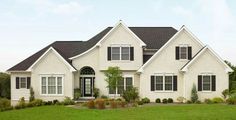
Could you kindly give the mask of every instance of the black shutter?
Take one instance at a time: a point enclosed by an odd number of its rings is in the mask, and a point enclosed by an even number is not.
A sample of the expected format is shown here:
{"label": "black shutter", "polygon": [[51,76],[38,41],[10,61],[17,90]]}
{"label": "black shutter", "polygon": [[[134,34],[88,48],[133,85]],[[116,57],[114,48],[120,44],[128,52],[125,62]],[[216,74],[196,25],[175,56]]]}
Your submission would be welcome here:
{"label": "black shutter", "polygon": [[134,59],[134,47],[130,47],[130,60],[133,61]]}
{"label": "black shutter", "polygon": [[176,91],[177,91],[177,76],[173,76],[173,82],[174,86],[173,84],[173,90]]}
{"label": "black shutter", "polygon": [[176,60],[179,60],[179,47],[177,46],[175,51],[176,55]]}
{"label": "black shutter", "polygon": [[111,59],[111,47],[108,47],[107,50],[107,60],[110,61]]}
{"label": "black shutter", "polygon": [[211,88],[212,86],[212,91],[216,91],[216,76],[214,75],[210,76],[212,77],[212,85]]}
{"label": "black shutter", "polygon": [[188,47],[188,60],[191,60],[192,58],[192,47]]}
{"label": "black shutter", "polygon": [[31,84],[31,78],[29,77],[27,77],[27,89],[29,89]]}
{"label": "black shutter", "polygon": [[19,77],[16,77],[16,89],[19,89]]}
{"label": "black shutter", "polygon": [[198,91],[202,91],[202,75],[199,75],[198,78]]}
{"label": "black shutter", "polygon": [[154,91],[155,87],[155,76],[151,76],[151,91]]}

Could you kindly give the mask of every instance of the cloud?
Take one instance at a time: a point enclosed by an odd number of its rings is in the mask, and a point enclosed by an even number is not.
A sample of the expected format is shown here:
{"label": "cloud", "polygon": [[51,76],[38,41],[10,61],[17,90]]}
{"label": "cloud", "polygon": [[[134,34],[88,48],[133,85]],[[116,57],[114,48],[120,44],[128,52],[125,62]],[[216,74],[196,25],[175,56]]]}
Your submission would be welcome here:
{"label": "cloud", "polygon": [[53,6],[52,11],[54,12],[52,13],[61,14],[75,14],[79,13],[82,14],[86,12],[87,12],[87,11],[92,9],[92,6],[88,6],[82,5],[80,3],[73,1],[70,2],[61,4],[60,4]]}

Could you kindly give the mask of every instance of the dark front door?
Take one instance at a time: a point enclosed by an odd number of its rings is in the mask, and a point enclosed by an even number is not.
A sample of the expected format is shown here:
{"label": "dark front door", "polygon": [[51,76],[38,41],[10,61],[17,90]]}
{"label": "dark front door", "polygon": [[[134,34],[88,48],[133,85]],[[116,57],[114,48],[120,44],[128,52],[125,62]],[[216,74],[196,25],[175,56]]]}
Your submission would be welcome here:
{"label": "dark front door", "polygon": [[92,95],[92,77],[84,77],[83,81],[84,80],[83,84],[84,82],[84,91],[83,89],[84,93],[84,96],[87,97],[91,97]]}

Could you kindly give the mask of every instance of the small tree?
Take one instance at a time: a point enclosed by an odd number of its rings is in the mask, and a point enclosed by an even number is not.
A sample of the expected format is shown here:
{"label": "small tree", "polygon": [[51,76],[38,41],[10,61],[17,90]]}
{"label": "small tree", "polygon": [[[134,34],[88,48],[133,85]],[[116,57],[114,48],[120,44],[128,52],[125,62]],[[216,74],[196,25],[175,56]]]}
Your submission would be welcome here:
{"label": "small tree", "polygon": [[[110,89],[116,90],[117,86],[118,86],[118,82],[122,79],[122,73],[119,67],[108,67],[108,68],[104,73],[106,77],[105,81],[109,84],[108,85],[107,87]],[[115,96],[116,98],[116,95]]]}
{"label": "small tree", "polygon": [[34,91],[32,87],[30,87],[30,95],[29,99],[30,103],[32,100],[33,102],[35,98],[34,95]]}
{"label": "small tree", "polygon": [[133,87],[131,87],[129,88],[123,92],[122,97],[128,102],[133,102],[137,99],[139,98],[138,93],[138,92],[137,88]]}
{"label": "small tree", "polygon": [[196,85],[194,83],[193,86],[191,93],[191,100],[194,104],[195,103],[198,101],[198,96],[196,88]]}

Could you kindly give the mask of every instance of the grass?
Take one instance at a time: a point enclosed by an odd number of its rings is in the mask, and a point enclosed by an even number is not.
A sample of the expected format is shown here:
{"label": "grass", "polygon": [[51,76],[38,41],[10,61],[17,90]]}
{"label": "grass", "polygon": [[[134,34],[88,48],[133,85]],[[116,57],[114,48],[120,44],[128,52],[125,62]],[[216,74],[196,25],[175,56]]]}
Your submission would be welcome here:
{"label": "grass", "polygon": [[180,120],[221,120],[236,119],[236,106],[231,105],[215,104],[210,105],[204,104],[185,104],[183,105],[162,105],[148,106],[133,108],[128,108],[109,110],[82,109],[77,109],[69,107],[59,106],[46,106],[30,108],[19,110],[15,110],[3,112],[0,112],[0,119],[3,120],[60,120],[111,120],[109,119],[116,120],[151,120],[149,119],[156,120],[163,120],[167,119]]}

